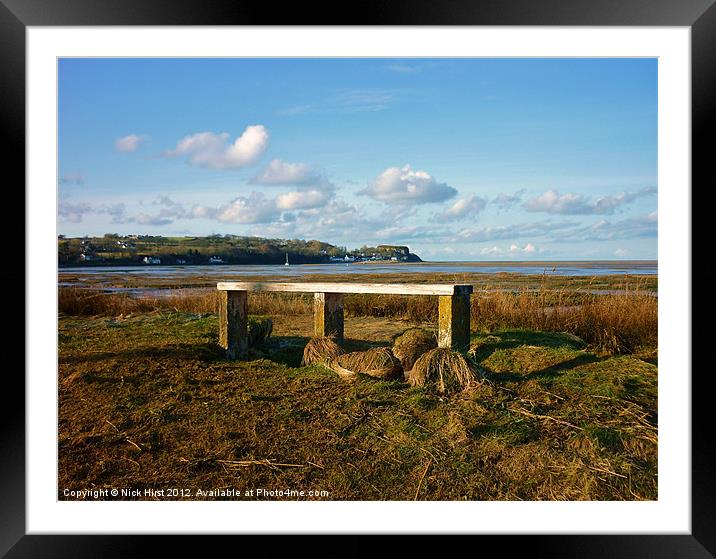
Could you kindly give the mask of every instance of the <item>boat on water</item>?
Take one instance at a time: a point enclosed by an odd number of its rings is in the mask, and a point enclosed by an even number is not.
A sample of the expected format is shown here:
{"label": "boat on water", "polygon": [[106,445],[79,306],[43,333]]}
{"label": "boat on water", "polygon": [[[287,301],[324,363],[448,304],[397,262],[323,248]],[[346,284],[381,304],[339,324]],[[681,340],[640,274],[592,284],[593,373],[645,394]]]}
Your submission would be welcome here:
{"label": "boat on water", "polygon": [[291,265],[289,263],[288,253],[286,253],[286,260],[284,265],[287,266]]}

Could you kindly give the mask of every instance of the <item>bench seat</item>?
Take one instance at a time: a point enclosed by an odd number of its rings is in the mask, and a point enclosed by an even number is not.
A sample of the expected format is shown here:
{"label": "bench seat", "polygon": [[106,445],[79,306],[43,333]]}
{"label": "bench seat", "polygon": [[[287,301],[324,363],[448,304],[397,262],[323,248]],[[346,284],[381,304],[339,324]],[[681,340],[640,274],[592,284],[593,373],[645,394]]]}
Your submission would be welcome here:
{"label": "bench seat", "polygon": [[340,343],[344,336],[344,305],[343,298],[345,294],[378,294],[439,296],[438,347],[447,347],[460,351],[466,351],[469,345],[470,325],[470,297],[473,286],[460,284],[405,284],[306,282],[228,282],[217,282],[217,288],[221,294],[220,317],[220,343],[226,350],[228,359],[237,359],[246,355],[248,348],[248,292],[255,292],[314,293],[314,336],[334,336]]}

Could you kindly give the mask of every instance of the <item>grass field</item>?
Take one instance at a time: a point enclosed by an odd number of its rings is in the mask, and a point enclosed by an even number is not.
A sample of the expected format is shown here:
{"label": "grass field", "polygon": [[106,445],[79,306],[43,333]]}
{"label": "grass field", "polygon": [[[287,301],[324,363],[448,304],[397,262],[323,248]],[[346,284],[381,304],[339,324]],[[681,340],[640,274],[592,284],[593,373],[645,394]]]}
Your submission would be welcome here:
{"label": "grass field", "polygon": [[[64,489],[186,489],[183,499],[212,499],[216,494],[199,495],[196,490],[259,489],[316,491],[301,498],[334,500],[657,500],[656,298],[597,299],[591,307],[559,323],[549,316],[571,316],[512,293],[512,305],[484,307],[472,338],[479,385],[447,399],[403,382],[363,378],[349,385],[324,366],[300,367],[302,351],[313,330],[309,308],[255,299],[253,313],[271,314],[275,332],[244,361],[227,361],[218,345],[218,317],[209,308],[197,313],[197,302],[147,305],[97,298],[97,306],[76,293],[61,293],[59,319],[59,499]],[[346,323],[348,349],[389,345],[393,338],[425,317],[349,311]],[[593,325],[615,321],[609,334],[578,337],[576,316],[592,317]],[[542,323],[516,325],[517,311],[534,309],[525,319]],[[615,334],[620,344],[600,343]]]}

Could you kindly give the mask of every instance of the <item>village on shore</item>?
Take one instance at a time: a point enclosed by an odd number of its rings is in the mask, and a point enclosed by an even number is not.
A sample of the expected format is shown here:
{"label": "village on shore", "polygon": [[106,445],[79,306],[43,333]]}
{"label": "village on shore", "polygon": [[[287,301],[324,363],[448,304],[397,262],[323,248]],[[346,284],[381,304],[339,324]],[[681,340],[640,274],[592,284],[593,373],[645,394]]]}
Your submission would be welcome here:
{"label": "village on shore", "polygon": [[229,235],[214,235],[203,237],[168,237],[145,235],[128,235],[106,234],[101,237],[74,237],[58,236],[58,266],[156,265],[259,264],[312,264],[378,262],[421,262],[420,256],[410,252],[409,246],[395,245],[379,245],[372,247],[365,245],[358,249],[349,250],[345,247],[314,240],[307,241],[298,239],[289,240]]}

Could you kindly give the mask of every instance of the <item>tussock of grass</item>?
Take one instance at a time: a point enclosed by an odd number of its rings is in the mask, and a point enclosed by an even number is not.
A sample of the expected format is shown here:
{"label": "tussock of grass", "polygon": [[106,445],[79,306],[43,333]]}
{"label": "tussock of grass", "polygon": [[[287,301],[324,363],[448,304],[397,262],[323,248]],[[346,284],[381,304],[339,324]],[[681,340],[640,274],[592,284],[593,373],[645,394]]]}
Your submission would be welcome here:
{"label": "tussock of grass", "polygon": [[413,368],[415,361],[422,355],[428,351],[437,347],[437,340],[434,333],[421,328],[413,328],[405,332],[395,339],[392,350],[394,354],[400,361],[404,371],[408,371]]}
{"label": "tussock of grass", "polygon": [[248,332],[248,345],[251,347],[261,344],[269,338],[273,329],[273,323],[271,319],[266,317],[258,317],[250,316],[248,322],[247,328]]}
{"label": "tussock of grass", "polygon": [[415,363],[408,375],[408,382],[413,386],[426,386],[434,389],[441,394],[453,393],[473,385],[476,381],[475,373],[468,362],[460,353],[447,348],[435,348],[422,355]]}
{"label": "tussock of grass", "polygon": [[344,353],[342,349],[336,342],[334,337],[318,336],[310,339],[303,351],[303,357],[301,363],[302,366],[307,366],[313,364],[322,364],[326,365],[333,359]]}
{"label": "tussock of grass", "polygon": [[381,379],[392,379],[401,378],[403,371],[400,362],[392,352],[390,348],[383,347],[379,347],[363,351],[347,353],[337,357],[331,362],[331,366],[344,376],[350,378],[352,373],[356,374],[358,373]]}

